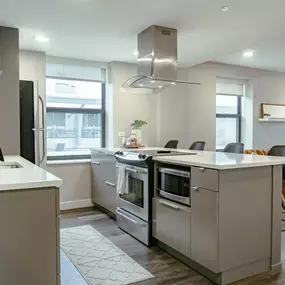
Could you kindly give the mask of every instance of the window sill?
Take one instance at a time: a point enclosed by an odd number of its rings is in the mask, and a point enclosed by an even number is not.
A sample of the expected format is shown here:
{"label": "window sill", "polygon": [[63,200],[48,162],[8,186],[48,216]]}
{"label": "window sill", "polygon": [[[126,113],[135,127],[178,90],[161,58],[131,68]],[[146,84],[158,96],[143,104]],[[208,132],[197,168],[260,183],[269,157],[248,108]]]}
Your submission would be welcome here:
{"label": "window sill", "polygon": [[47,165],[62,165],[79,164],[90,164],[91,160],[92,159],[74,159],[72,160],[51,160],[47,161]]}

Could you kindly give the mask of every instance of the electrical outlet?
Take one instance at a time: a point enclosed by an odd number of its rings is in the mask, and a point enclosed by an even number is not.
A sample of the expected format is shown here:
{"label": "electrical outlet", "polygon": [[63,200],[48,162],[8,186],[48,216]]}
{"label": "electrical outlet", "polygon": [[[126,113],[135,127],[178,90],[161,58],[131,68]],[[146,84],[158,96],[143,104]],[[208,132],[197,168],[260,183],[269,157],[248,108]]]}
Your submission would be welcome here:
{"label": "electrical outlet", "polygon": [[125,137],[125,132],[118,132],[118,136],[121,137]]}

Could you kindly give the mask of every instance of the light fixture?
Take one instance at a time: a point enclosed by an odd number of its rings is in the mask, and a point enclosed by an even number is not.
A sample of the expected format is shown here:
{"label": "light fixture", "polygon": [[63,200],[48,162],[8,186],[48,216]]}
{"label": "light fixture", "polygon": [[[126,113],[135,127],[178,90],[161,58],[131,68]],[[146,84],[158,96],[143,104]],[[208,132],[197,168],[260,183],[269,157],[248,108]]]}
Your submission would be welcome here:
{"label": "light fixture", "polygon": [[171,82],[171,85],[175,85],[176,83],[175,82]]}
{"label": "light fixture", "polygon": [[255,51],[253,50],[250,50],[243,52],[243,56],[246,57],[252,57],[254,55]]}
{"label": "light fixture", "polygon": [[155,80],[152,80],[149,82],[154,83],[155,83]]}
{"label": "light fixture", "polygon": [[139,54],[139,53],[136,49],[133,53],[134,56],[138,56]]}
{"label": "light fixture", "polygon": [[35,38],[36,41],[43,42],[49,42],[49,38],[43,35],[36,35]]}
{"label": "light fixture", "polygon": [[162,88],[162,86],[158,86],[158,88]]}
{"label": "light fixture", "polygon": [[225,12],[229,10],[229,6],[224,6],[220,9],[224,12]]}
{"label": "light fixture", "polygon": [[143,87],[144,85],[143,84],[139,84],[139,87]]}

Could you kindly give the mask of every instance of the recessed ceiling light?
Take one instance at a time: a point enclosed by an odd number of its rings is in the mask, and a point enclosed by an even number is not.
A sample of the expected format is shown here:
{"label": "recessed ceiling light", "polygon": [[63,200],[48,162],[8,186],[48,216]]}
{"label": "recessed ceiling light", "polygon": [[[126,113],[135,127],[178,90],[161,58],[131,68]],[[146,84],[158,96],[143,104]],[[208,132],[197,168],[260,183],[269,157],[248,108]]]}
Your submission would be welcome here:
{"label": "recessed ceiling light", "polygon": [[155,80],[152,80],[149,82],[154,83],[155,83]]}
{"label": "recessed ceiling light", "polygon": [[254,55],[255,51],[253,50],[250,50],[243,52],[243,56],[246,57],[252,57]]}
{"label": "recessed ceiling light", "polygon": [[229,6],[224,6],[220,9],[224,12],[225,12],[229,10]]}
{"label": "recessed ceiling light", "polygon": [[175,85],[176,83],[175,82],[171,82],[171,85]]}
{"label": "recessed ceiling light", "polygon": [[139,52],[137,50],[133,52],[134,57],[135,56],[138,56],[139,54]]}
{"label": "recessed ceiling light", "polygon": [[49,38],[43,35],[36,35],[35,37],[35,41],[36,40],[40,42],[49,42]]}
{"label": "recessed ceiling light", "polygon": [[162,88],[162,86],[158,86],[158,88]]}
{"label": "recessed ceiling light", "polygon": [[144,85],[143,84],[139,84],[139,87],[143,87]]}

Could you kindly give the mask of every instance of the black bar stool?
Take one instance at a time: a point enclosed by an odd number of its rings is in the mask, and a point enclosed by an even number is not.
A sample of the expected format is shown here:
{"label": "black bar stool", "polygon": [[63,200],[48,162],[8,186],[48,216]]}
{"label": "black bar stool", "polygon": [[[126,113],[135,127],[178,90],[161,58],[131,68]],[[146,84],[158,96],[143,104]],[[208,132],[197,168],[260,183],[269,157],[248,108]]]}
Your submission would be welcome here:
{"label": "black bar stool", "polygon": [[205,146],[205,142],[203,141],[197,141],[193,142],[189,149],[190,150],[202,150],[200,151],[204,150]]}

